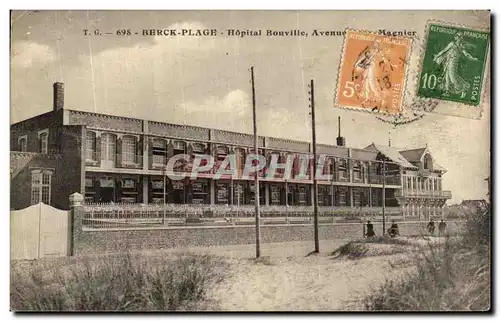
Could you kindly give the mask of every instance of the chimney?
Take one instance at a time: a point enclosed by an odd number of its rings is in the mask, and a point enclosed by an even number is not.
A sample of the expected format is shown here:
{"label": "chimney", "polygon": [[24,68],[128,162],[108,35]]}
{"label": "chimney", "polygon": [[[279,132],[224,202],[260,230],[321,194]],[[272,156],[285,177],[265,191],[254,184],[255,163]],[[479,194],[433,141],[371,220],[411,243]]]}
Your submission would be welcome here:
{"label": "chimney", "polygon": [[341,136],[341,122],[340,124],[341,117],[338,117],[338,136],[336,140],[337,142],[337,146],[345,146],[346,140],[345,142],[345,138]]}
{"label": "chimney", "polygon": [[53,110],[56,111],[64,108],[64,83],[60,82],[55,82],[53,85]]}

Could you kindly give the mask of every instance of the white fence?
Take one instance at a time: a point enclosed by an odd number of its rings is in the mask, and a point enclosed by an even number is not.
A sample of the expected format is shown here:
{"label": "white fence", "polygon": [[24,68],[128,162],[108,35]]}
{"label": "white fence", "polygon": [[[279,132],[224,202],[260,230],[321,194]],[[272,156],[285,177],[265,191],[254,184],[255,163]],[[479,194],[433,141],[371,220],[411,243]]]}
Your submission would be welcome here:
{"label": "white fence", "polygon": [[[240,206],[220,205],[213,205],[147,204],[105,204],[93,203],[84,205],[84,213],[83,226],[93,228],[147,227],[170,225],[197,225],[201,224],[210,225],[245,224],[251,224],[255,216],[255,207],[251,205]],[[284,223],[311,223],[314,211],[312,206],[261,206],[260,211],[263,224]],[[327,222],[342,219],[360,220],[364,218],[382,215],[382,207],[319,207],[318,212],[321,222]],[[389,216],[397,216],[402,214],[400,208],[387,207],[385,212]]]}

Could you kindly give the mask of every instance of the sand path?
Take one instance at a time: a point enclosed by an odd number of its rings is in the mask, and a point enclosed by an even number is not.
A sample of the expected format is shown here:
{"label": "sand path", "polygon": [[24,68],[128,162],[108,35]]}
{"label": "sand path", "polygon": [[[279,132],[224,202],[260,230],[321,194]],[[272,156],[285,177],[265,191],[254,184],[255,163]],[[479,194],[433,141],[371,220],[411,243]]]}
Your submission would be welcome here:
{"label": "sand path", "polygon": [[[311,244],[302,242],[282,244],[265,244],[263,250],[263,259],[257,263],[251,258],[253,247],[239,246],[239,250],[227,247],[224,255],[228,257],[231,264],[230,276],[210,291],[209,297],[218,303],[218,309],[224,311],[317,311],[362,310],[359,300],[375,286],[383,283],[387,277],[397,277],[410,268],[407,263],[396,269],[391,267],[391,263],[407,261],[407,255],[403,254],[369,257],[357,260],[334,259],[326,254],[346,242],[338,241],[326,241],[321,244],[322,253],[318,255],[305,256],[311,249]],[[216,251],[220,253],[216,248],[210,251]]]}

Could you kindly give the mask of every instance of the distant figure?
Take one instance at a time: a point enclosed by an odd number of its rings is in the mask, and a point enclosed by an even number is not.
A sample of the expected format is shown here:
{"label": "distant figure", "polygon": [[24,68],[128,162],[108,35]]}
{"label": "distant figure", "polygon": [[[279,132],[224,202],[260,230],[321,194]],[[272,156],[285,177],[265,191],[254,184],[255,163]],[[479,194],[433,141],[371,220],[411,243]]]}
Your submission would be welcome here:
{"label": "distant figure", "polygon": [[434,235],[435,228],[435,224],[433,220],[434,219],[430,219],[429,224],[428,222],[427,228],[430,234],[433,235]]}
{"label": "distant figure", "polygon": [[388,234],[392,237],[394,237],[399,236],[399,232],[398,225],[395,221],[394,219],[390,228],[388,231]]}
{"label": "distant figure", "polygon": [[366,224],[367,230],[366,235],[368,238],[376,236],[375,235],[374,228],[372,223],[370,222],[372,221],[367,221],[367,226]]}
{"label": "distant figure", "polygon": [[438,226],[439,232],[440,235],[444,235],[445,233],[446,228],[446,224],[443,219],[442,219]]}

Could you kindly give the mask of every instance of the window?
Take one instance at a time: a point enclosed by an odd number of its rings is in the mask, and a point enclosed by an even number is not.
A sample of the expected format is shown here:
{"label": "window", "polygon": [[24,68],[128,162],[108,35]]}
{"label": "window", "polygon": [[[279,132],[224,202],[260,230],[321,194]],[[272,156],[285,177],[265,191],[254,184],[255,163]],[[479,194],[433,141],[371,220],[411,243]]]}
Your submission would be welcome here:
{"label": "window", "polygon": [[344,180],[348,178],[348,167],[347,160],[345,159],[339,159],[338,162],[338,174],[339,179],[343,179]]}
{"label": "window", "polygon": [[359,189],[355,188],[352,189],[353,197],[353,203],[354,207],[361,207],[361,193]]}
{"label": "window", "polygon": [[[192,159],[193,164],[194,164],[194,160],[197,154],[198,155],[205,155],[205,150],[206,146],[204,144],[198,143],[193,143],[192,146],[193,153],[191,157]],[[200,166],[205,166],[208,164],[208,160],[206,158],[202,158],[199,164],[196,164]]]}
{"label": "window", "polygon": [[271,196],[270,200],[271,205],[281,205],[281,186],[275,185],[271,185]]}
{"label": "window", "polygon": [[85,187],[90,187],[90,188],[94,187],[94,181],[92,177],[88,178],[90,177],[86,177],[85,180]]}
{"label": "window", "polygon": [[348,192],[346,188],[339,188],[338,191],[338,205],[341,206],[347,206],[347,192]]}
{"label": "window", "polygon": [[106,133],[101,135],[101,162],[109,165],[114,166],[116,150],[116,136],[112,134],[108,134]]}
{"label": "window", "polygon": [[427,153],[424,157],[424,169],[427,169],[432,170],[432,159],[430,155],[428,154]]}
{"label": "window", "polygon": [[136,150],[137,146],[136,137],[132,136],[123,136],[122,141],[122,152],[123,162],[126,163],[136,163]]}
{"label": "window", "polygon": [[26,152],[27,150],[27,136],[25,135],[18,138],[18,150],[22,152]]}
{"label": "window", "polygon": [[362,180],[361,175],[361,167],[359,162],[357,161],[353,161],[353,179],[356,181],[360,181]]}
{"label": "window", "polygon": [[305,186],[299,186],[298,191],[298,205],[308,205],[308,191]]}
{"label": "window", "polygon": [[230,187],[229,183],[221,182],[217,182],[216,187],[216,203],[219,204],[229,204],[229,193]]}
{"label": "window", "polygon": [[241,173],[240,174],[243,172],[245,165],[245,150],[241,148],[237,148],[236,150],[235,148],[236,160],[237,166]]}
{"label": "window", "polygon": [[183,154],[185,154],[186,146],[185,142],[181,141],[174,141],[173,143],[174,151],[174,155]]}
{"label": "window", "polygon": [[[216,150],[215,163],[214,169],[215,171],[219,170],[220,167],[228,155],[229,151],[229,150],[227,147],[223,146],[218,146]],[[224,168],[227,169],[227,168],[228,167]]]}
{"label": "window", "polygon": [[47,170],[36,170],[32,172],[31,197],[31,204],[33,205],[42,202],[50,205],[51,193],[51,180],[52,172]]}
{"label": "window", "polygon": [[240,206],[241,205],[246,204],[245,199],[245,194],[244,192],[245,188],[244,183],[234,183],[233,190],[233,204],[236,205]]}
{"label": "window", "polygon": [[154,139],[152,142],[152,163],[155,165],[162,165],[166,164],[167,145],[165,140],[161,139]]}
{"label": "window", "polygon": [[193,145],[192,143],[193,152],[199,154],[203,154],[205,151],[205,145],[200,143],[194,143]]}
{"label": "window", "polygon": [[335,173],[335,171],[336,159],[332,158],[329,158],[329,173],[327,173],[333,176]]}
{"label": "window", "polygon": [[86,136],[86,160],[90,160],[91,161],[96,160],[96,133],[91,131],[87,131]]}
{"label": "window", "polygon": [[47,154],[48,152],[48,129],[46,130],[41,131],[38,133],[39,145],[39,152],[42,153]]}

